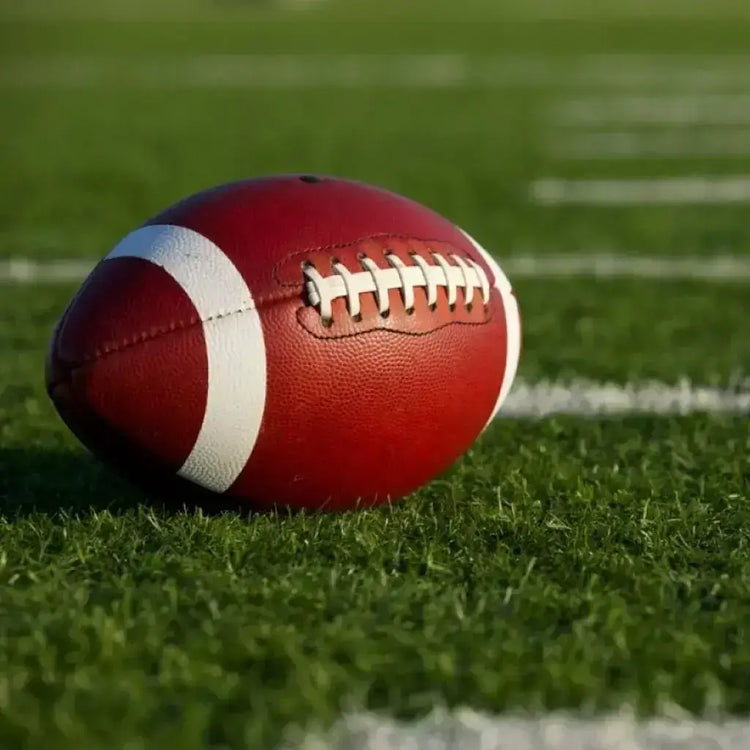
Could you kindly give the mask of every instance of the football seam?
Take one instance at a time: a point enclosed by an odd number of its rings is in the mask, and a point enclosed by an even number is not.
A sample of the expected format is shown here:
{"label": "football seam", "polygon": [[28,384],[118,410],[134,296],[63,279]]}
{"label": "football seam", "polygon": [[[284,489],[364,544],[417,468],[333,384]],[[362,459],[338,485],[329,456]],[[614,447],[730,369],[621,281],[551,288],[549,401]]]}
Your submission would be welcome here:
{"label": "football seam", "polygon": [[[203,318],[196,315],[186,320],[174,321],[167,325],[124,338],[119,342],[101,349],[96,349],[93,353],[82,356],[79,360],[65,364],[66,374],[83,368],[87,365],[104,359],[142,344],[157,340],[178,331],[183,331],[203,324],[259,309],[268,307],[294,299],[296,295],[285,290],[285,293],[258,299],[255,304],[247,305],[233,310],[217,312]],[[67,379],[63,378],[50,383],[49,388],[53,388]],[[59,333],[58,338],[64,329],[65,319]]]}
{"label": "football seam", "polygon": [[426,336],[450,326],[466,326],[475,327],[487,325],[494,319],[494,313],[490,312],[484,320],[480,321],[452,320],[423,331],[418,331],[400,330],[392,328],[382,327],[372,327],[364,330],[332,335],[327,335],[317,332],[300,320],[300,316],[304,309],[304,307],[297,310],[296,318],[299,326],[315,338],[322,341],[334,341],[378,332],[417,337],[422,336]]}
{"label": "football seam", "polygon": [[[433,242],[448,246],[458,252],[452,242],[435,238],[427,239],[399,233],[382,233],[363,236],[349,242],[315,246],[291,253],[274,265],[273,275],[279,285],[283,288],[282,292],[257,299],[254,303],[233,310],[217,312],[203,318],[196,315],[187,320],[175,321],[166,326],[131,335],[112,345],[82,356],[79,360],[65,364],[66,375],[80,369],[89,364],[106,358],[139,345],[165,337],[172,333],[235,315],[268,307],[291,300],[298,296],[301,286],[301,282],[281,279],[279,272],[282,266],[286,265],[293,259],[311,253],[354,246],[367,240],[392,238],[426,243]],[[342,339],[386,329],[374,329],[331,336],[322,336],[314,332],[295,315],[298,325],[309,334],[320,340],[333,340]],[[385,332],[414,336],[428,335],[434,331],[452,325],[481,325],[467,321],[451,321],[429,331],[419,332],[412,332],[389,329]],[[64,315],[58,335],[62,334],[68,316],[69,308]],[[68,379],[64,378],[49,384],[50,390]],[[493,316],[491,314],[484,323],[488,323]],[[383,248],[383,252],[387,253],[387,248]]]}

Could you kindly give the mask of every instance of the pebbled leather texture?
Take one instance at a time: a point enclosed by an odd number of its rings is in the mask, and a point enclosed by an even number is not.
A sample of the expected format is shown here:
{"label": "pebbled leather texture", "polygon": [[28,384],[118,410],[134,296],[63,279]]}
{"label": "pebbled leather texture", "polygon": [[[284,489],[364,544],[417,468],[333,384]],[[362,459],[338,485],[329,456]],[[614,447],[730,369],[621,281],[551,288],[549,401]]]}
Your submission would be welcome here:
{"label": "pebbled leather texture", "polygon": [[[202,421],[207,387],[205,345],[199,319],[192,305],[178,286],[156,267],[131,259],[116,259],[99,265],[71,304],[58,327],[51,346],[47,377],[48,387],[56,404],[64,397],[67,402],[63,407],[65,422],[87,444],[95,450],[100,440],[96,435],[91,442],[79,434],[78,414],[85,423],[89,422],[87,412],[93,413],[115,433],[125,436],[134,449],[152,455],[170,471],[177,471],[193,444]],[[55,395],[55,388],[62,384],[66,386]]]}
{"label": "pebbled leather texture", "polygon": [[[388,250],[408,263],[410,251],[428,258],[430,249],[472,259],[493,279],[493,270],[465,234],[447,220],[408,199],[362,184],[328,177],[312,183],[293,175],[234,183],[197,194],[154,216],[147,224],[173,224],[200,233],[223,250],[245,280],[260,316],[266,359],[266,388],[263,415],[257,439],[245,466],[225,494],[255,509],[282,506],[340,511],[390,501],[412,491],[447,468],[477,438],[491,414],[501,388],[507,356],[505,311],[500,293],[493,287],[488,305],[476,304],[467,311],[460,294],[454,309],[449,309],[445,289],[439,289],[436,308],[430,309],[423,289],[415,289],[414,312],[407,314],[399,290],[391,290],[389,316],[381,317],[373,294],[362,295],[361,321],[352,321],[343,298],[334,300],[333,325],[322,326],[318,311],[306,302],[301,263],[327,264],[336,260],[358,271],[358,254],[365,253],[384,268],[383,253]],[[103,261],[78,293],[55,332],[48,361],[48,386],[65,421],[92,450],[134,475],[145,456],[149,475],[169,476],[176,473],[195,443],[206,408],[208,372],[202,322],[185,294],[163,270],[134,258]],[[248,356],[239,349],[232,356]]]}

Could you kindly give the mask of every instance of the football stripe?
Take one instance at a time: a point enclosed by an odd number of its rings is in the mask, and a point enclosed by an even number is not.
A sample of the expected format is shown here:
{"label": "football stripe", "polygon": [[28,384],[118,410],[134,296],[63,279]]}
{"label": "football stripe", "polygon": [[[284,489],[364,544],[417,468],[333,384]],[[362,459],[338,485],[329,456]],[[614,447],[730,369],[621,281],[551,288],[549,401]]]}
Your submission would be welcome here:
{"label": "football stripe", "polygon": [[461,229],[462,234],[469,240],[487,263],[492,271],[494,282],[494,286],[500,294],[503,302],[506,324],[506,363],[502,383],[495,406],[487,424],[491,422],[497,414],[508,395],[516,374],[520,355],[521,337],[520,315],[517,302],[509,280],[495,260],[473,237]]}
{"label": "football stripe", "polygon": [[232,262],[216,244],[198,232],[175,225],[152,225],[139,228],[125,237],[104,260],[127,257],[143,259],[161,268],[177,282],[190,299],[202,321],[208,365],[208,383],[206,405],[202,425],[192,449],[177,474],[214,492],[224,492],[232,485],[241,472],[254,448],[259,432],[266,401],[266,354],[260,317],[247,284]]}

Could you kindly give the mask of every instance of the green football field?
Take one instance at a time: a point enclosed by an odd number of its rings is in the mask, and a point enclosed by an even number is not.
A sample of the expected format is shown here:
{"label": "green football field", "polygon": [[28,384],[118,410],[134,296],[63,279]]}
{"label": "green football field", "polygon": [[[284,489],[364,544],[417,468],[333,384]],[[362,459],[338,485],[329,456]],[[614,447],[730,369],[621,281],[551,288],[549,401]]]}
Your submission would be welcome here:
{"label": "green football field", "polygon": [[[437,710],[473,709],[486,717],[568,715],[587,717],[630,711],[639,716],[745,717],[750,706],[750,11],[730,2],[627,2],[608,12],[578,0],[434,2],[209,3],[71,2],[63,8],[33,1],[0,6],[0,748],[254,748],[309,745],[344,717],[366,713],[410,723]],[[53,324],[91,265],[140,222],[179,198],[215,183],[275,172],[322,172],[373,182],[425,203],[464,227],[493,252],[514,283],[523,321],[523,354],[507,410],[448,473],[392,507],[341,516],[213,515],[165,510],[92,460],[58,419],[44,391],[44,354]],[[384,748],[369,736],[335,746]]]}

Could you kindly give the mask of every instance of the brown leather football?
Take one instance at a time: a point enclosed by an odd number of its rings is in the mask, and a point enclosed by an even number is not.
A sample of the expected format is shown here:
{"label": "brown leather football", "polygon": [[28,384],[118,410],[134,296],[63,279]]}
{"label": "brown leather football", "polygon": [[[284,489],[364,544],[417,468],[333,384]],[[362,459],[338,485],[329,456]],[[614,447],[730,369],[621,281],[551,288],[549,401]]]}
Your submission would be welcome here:
{"label": "brown leather football", "polygon": [[340,511],[387,502],[408,493],[444,470],[471,445],[500,407],[515,376],[520,346],[519,313],[509,282],[491,256],[454,224],[411,200],[365,184],[335,178],[287,175],[237,182],[201,192],[161,212],[126,237],[99,263],[70,303],[53,333],[47,365],[48,392],[66,423],[91,450],[130,474],[166,479],[174,476],[257,509],[279,506]]}

